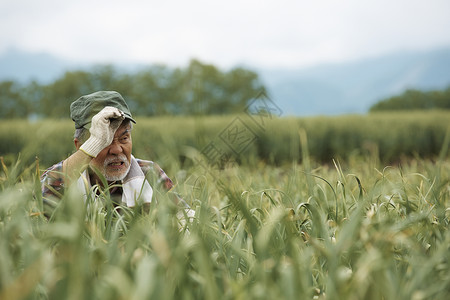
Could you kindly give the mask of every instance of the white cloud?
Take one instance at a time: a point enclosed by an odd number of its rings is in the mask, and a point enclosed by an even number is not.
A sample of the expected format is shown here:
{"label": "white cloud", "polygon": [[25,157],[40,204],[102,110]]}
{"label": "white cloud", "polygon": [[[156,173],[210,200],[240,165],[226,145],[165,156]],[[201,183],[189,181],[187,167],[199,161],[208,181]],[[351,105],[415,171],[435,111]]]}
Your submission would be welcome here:
{"label": "white cloud", "polygon": [[332,61],[347,60],[399,50],[427,48],[450,45],[450,1],[444,0],[359,1],[355,0],[337,1],[326,0],[312,1],[279,0],[261,1],[206,1],[202,0],[182,1],[143,1],[133,0],[125,1],[111,0],[92,1],[88,0],[64,1],[5,0],[0,3],[0,52],[12,47],[30,51],[48,52],[74,61],[101,62],[158,62],[170,64],[182,64],[194,57],[224,66],[229,66],[240,63],[270,66],[293,66]]}

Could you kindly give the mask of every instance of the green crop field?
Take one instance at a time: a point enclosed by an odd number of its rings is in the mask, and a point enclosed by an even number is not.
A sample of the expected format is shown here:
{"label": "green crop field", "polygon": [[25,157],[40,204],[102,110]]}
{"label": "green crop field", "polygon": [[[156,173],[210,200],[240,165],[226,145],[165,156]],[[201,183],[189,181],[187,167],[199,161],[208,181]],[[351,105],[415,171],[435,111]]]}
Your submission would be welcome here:
{"label": "green crop field", "polygon": [[[132,132],[136,156],[157,161],[176,182],[176,190],[196,212],[193,218],[182,217],[183,210],[175,205],[163,194],[156,194],[149,213],[143,212],[142,207],[113,209],[107,190],[102,201],[83,200],[74,188],[67,191],[50,221],[43,218],[39,178],[44,168],[62,159],[74,150],[71,143],[72,125],[69,121],[46,121],[31,123],[19,121],[0,121],[1,148],[0,191],[0,299],[447,299],[450,292],[450,173],[448,112],[402,114],[378,114],[362,116],[269,119],[262,125],[248,116],[225,117],[140,119]],[[212,144],[227,160],[223,163],[208,157]],[[241,128],[247,128],[246,137],[237,140],[229,138]]]}
{"label": "green crop field", "polygon": [[[223,152],[228,152],[242,165],[253,165],[261,161],[271,164],[280,165],[293,162],[301,162],[303,154],[300,144],[300,132],[306,132],[309,154],[312,160],[329,164],[334,159],[348,161],[359,156],[370,156],[379,160],[382,165],[395,163],[406,158],[436,158],[448,144],[444,145],[446,138],[450,131],[450,111],[418,111],[414,112],[375,113],[367,115],[351,115],[345,116],[297,118],[292,117],[276,118],[244,115],[228,116],[139,118],[133,132],[133,149],[135,156],[155,160],[171,171],[190,166],[193,150],[201,151],[212,142]],[[29,122],[21,120],[0,120],[0,154],[10,163],[15,162],[18,153],[31,164],[37,155],[42,166],[48,166],[67,157],[74,149],[72,140],[74,127],[73,122],[67,118],[63,120],[47,120],[35,122]],[[237,146],[246,142],[241,139],[233,143],[226,139],[226,134],[234,130],[249,132],[244,137],[250,140],[245,149],[238,147],[237,156],[229,146]]]}

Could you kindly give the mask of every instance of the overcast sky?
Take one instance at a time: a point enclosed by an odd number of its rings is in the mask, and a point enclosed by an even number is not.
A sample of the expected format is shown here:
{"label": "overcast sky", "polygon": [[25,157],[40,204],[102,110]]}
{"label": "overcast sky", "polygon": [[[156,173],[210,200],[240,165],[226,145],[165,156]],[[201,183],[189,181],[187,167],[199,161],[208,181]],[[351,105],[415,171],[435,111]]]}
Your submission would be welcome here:
{"label": "overcast sky", "polygon": [[32,52],[46,52],[75,62],[118,63],[163,63],[171,65],[184,65],[192,57],[224,67],[230,67],[240,64],[264,67],[296,67],[328,62],[340,62],[405,50],[425,50],[450,45],[450,0],[444,0],[299,0],[238,1],[190,0],[145,1],[133,0],[0,0],[0,53],[12,48]]}

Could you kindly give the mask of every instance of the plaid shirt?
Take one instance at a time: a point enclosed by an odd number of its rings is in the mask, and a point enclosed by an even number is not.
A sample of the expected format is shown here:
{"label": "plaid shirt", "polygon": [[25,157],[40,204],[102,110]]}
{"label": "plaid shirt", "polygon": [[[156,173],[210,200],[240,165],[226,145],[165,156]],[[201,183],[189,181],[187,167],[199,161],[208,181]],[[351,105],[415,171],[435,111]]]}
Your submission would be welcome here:
{"label": "plaid shirt", "polygon": [[[41,177],[41,186],[44,209],[44,214],[49,217],[64,193],[64,190],[63,161],[62,161],[45,170]],[[172,181],[159,166],[159,165],[151,161],[136,159],[137,162],[153,189],[161,189],[166,191],[170,191],[174,185]],[[116,196],[121,196],[122,190],[120,188],[110,193],[116,193]],[[184,202],[178,195],[174,194],[176,202]]]}

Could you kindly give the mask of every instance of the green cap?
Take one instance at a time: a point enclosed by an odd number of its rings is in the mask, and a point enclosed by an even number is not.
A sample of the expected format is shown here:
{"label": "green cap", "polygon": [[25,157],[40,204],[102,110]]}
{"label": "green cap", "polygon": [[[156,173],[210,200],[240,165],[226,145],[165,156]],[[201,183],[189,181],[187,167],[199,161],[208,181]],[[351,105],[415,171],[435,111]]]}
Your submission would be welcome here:
{"label": "green cap", "polygon": [[111,106],[117,108],[124,113],[126,119],[130,119],[134,123],[136,123],[132,116],[127,104],[122,96],[118,92],[112,91],[99,91],[88,95],[83,96],[79,98],[70,105],[70,112],[72,120],[75,122],[75,128],[78,129],[83,127],[90,128],[91,122],[92,117],[102,110],[105,106]]}

